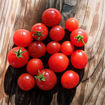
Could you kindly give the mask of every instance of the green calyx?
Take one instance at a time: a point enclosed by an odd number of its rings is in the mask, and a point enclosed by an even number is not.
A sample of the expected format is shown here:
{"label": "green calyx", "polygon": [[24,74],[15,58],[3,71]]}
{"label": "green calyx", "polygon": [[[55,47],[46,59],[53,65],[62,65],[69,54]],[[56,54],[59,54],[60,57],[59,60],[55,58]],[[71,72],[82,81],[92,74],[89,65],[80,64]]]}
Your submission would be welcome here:
{"label": "green calyx", "polygon": [[38,73],[40,75],[36,76],[35,75],[35,79],[38,79],[39,83],[41,81],[46,81],[45,78],[47,78],[43,75],[45,74],[43,71],[42,75],[39,70]]}
{"label": "green calyx", "polygon": [[83,41],[83,37],[84,36],[78,35],[74,37],[77,39],[77,42],[81,41],[85,46],[85,42]]}
{"label": "green calyx", "polygon": [[33,31],[37,33],[33,34],[33,36],[38,36],[38,39],[36,40],[39,40],[41,36],[45,36],[41,33],[43,33],[43,31]]}
{"label": "green calyx", "polygon": [[21,49],[20,47],[18,51],[14,51],[14,53],[15,53],[17,58],[22,57],[20,58],[24,57],[21,55],[26,52],[25,51],[21,51]]}

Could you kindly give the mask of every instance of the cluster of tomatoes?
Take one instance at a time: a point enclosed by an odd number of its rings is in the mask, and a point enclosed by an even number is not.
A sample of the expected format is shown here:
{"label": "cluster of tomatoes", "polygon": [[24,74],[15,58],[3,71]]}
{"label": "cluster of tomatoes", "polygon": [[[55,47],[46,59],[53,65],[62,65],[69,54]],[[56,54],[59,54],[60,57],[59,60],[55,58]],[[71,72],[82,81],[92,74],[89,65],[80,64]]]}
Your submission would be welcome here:
{"label": "cluster of tomatoes", "polygon": [[[31,31],[29,31],[25,29],[20,29],[15,32],[13,36],[13,40],[16,47],[15,47],[8,52],[8,61],[11,66],[15,68],[20,68],[26,65],[26,69],[27,73],[24,73],[20,75],[17,81],[18,85],[22,90],[27,91],[31,89],[35,86],[35,84],[42,90],[50,90],[55,86],[57,82],[57,78],[55,72],[64,72],[61,78],[61,83],[63,87],[63,88],[70,89],[76,87],[79,82],[79,77],[77,73],[73,70],[66,70],[69,65],[70,61],[74,68],[82,70],[86,65],[88,61],[88,57],[86,53],[82,50],[75,50],[74,52],[74,46],[81,47],[85,45],[87,43],[88,37],[87,33],[82,29],[77,28],[79,27],[78,20],[74,18],[70,18],[66,20],[65,24],[65,28],[72,33],[70,35],[70,40],[66,41],[60,44],[59,41],[63,40],[66,35],[65,32],[64,28],[59,25],[58,25],[61,20],[61,16],[60,12],[56,9],[52,8],[48,8],[50,9],[45,10],[42,15],[42,22],[44,23],[37,23],[33,25]],[[40,57],[45,56],[46,52],[50,54],[51,55],[46,63],[48,63],[49,68],[44,68],[44,65]],[[48,36],[48,35],[51,40],[46,46],[44,42],[43,42]],[[49,32],[49,34],[47,26],[51,28]]]}

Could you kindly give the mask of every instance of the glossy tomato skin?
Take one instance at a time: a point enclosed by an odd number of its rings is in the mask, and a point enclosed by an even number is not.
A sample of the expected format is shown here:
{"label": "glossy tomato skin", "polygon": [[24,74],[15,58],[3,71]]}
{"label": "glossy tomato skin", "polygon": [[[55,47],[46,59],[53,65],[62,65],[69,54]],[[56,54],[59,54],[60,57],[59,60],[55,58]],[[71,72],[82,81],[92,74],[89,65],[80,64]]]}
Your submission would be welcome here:
{"label": "glossy tomato skin", "polygon": [[82,39],[84,42],[86,44],[88,40],[88,36],[86,32],[82,29],[77,29],[75,30],[71,33],[70,38],[71,41],[75,46],[80,47],[84,46],[83,42],[80,40],[81,41],[77,41],[77,38],[74,38],[79,35],[83,37],[83,39]]}
{"label": "glossy tomato skin", "polygon": [[46,39],[48,35],[48,29],[47,28],[44,24],[40,23],[36,23],[38,24],[33,25],[31,31],[33,38],[40,41]]}
{"label": "glossy tomato skin", "polygon": [[[37,86],[40,88],[40,89],[45,91],[50,90],[53,88],[55,87],[53,86],[55,86],[57,82],[57,78],[55,74],[52,70],[48,69],[44,69],[40,71],[40,74],[43,74],[44,72],[45,81],[41,80],[40,82],[37,78],[36,81]],[[36,75],[39,76],[39,74]]]}
{"label": "glossy tomato skin", "polygon": [[74,67],[78,69],[83,69],[86,65],[88,62],[88,55],[84,52],[86,51],[80,50],[76,50],[71,56],[71,62]]}
{"label": "glossy tomato skin", "polygon": [[59,41],[63,39],[65,35],[65,31],[64,28],[58,25],[53,27],[52,27],[49,33],[50,38],[54,41]]}
{"label": "glossy tomato skin", "polygon": [[41,60],[37,58],[34,58],[30,60],[27,64],[27,68],[26,69],[28,73],[32,75],[36,75],[38,72],[38,70],[40,70],[44,68],[43,65],[42,61]]}
{"label": "glossy tomato skin", "polygon": [[46,51],[46,47],[44,43],[40,41],[36,41],[32,43],[31,43],[28,48],[29,55],[32,57],[36,57],[34,58],[39,57],[43,57],[41,56],[45,55]]}
{"label": "glossy tomato skin", "polygon": [[50,69],[51,69],[55,72],[61,72],[65,71],[69,64],[69,60],[67,56],[65,54],[61,53],[56,53],[54,54],[49,58],[48,63]]}
{"label": "glossy tomato skin", "polygon": [[65,54],[66,55],[71,55],[73,53],[74,49],[74,45],[69,41],[64,41],[61,46],[61,52]]}
{"label": "glossy tomato skin", "polygon": [[59,24],[59,23],[61,20],[61,15],[59,11],[57,9],[53,8],[48,8],[50,9],[47,9],[43,12],[42,17],[42,22],[46,25],[50,27],[54,26],[58,24]]}
{"label": "glossy tomato skin", "polygon": [[79,82],[79,75],[75,72],[71,70],[66,71],[62,76],[61,79],[61,83],[63,87],[63,88],[70,89],[75,88]]}
{"label": "glossy tomato skin", "polygon": [[24,73],[20,75],[18,79],[18,84],[19,88],[23,90],[24,91],[28,91],[32,89],[35,85],[35,81],[34,77],[27,73]]}
{"label": "glossy tomato skin", "polygon": [[79,25],[78,20],[74,18],[70,18],[66,20],[65,24],[65,28],[71,32],[72,31],[76,29],[78,29]]}
{"label": "glossy tomato skin", "polygon": [[48,43],[47,46],[47,51],[49,54],[53,54],[59,52],[61,48],[61,47],[60,43],[59,43],[55,41],[52,41]]}
{"label": "glossy tomato skin", "polygon": [[[15,47],[8,52],[8,56],[7,56],[9,64],[15,68],[20,68],[24,66],[28,61],[29,57],[29,53],[28,52],[25,48],[22,47]],[[16,53],[19,49],[20,48],[20,52],[25,52],[20,55],[23,57],[17,57],[15,51]]]}
{"label": "glossy tomato skin", "polygon": [[20,29],[16,31],[13,36],[13,41],[15,45],[23,47],[27,47],[32,41],[32,36],[31,32],[27,31],[29,30],[22,29]]}

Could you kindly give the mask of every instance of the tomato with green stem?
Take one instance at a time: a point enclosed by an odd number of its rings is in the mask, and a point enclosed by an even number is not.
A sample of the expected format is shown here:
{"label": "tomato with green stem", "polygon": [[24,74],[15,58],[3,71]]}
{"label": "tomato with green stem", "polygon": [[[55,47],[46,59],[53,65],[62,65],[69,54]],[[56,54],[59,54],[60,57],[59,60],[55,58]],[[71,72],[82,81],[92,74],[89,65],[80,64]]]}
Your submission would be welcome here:
{"label": "tomato with green stem", "polygon": [[30,56],[35,58],[36,57],[41,57],[45,55],[46,51],[46,47],[44,43],[40,41],[36,41],[32,43],[31,43],[28,48],[28,51]]}
{"label": "tomato with green stem", "polygon": [[51,69],[55,72],[62,72],[66,70],[69,64],[69,60],[67,56],[65,54],[61,53],[56,53],[54,54],[49,58],[48,63],[50,69]]}
{"label": "tomato with green stem", "polygon": [[53,86],[55,86],[57,82],[57,78],[55,74],[52,70],[48,69],[42,69],[44,70],[40,70],[37,75],[36,77],[35,75],[36,81],[36,83],[38,87],[42,90],[46,91],[47,90],[51,90],[51,89],[55,87]]}
{"label": "tomato with green stem", "polygon": [[72,53],[71,58],[71,63],[73,66],[74,67],[78,69],[82,69],[87,65],[88,61],[88,55],[84,52],[86,51],[80,50],[76,50],[76,51]]}
{"label": "tomato with green stem", "polygon": [[27,47],[32,41],[32,36],[31,32],[27,31],[29,30],[23,29],[19,29],[18,31],[17,29],[13,36],[13,41],[15,45],[22,47]]}
{"label": "tomato with green stem", "polygon": [[29,61],[28,61],[26,69],[28,73],[32,75],[36,75],[38,72],[38,70],[40,70],[44,68],[43,63],[41,60],[42,59],[35,58],[33,58]]}
{"label": "tomato with green stem", "polygon": [[77,29],[73,31],[72,32],[70,36],[70,39],[73,44],[78,47],[82,47],[83,46],[87,43],[88,39],[88,36],[86,32],[82,29]]}
{"label": "tomato with green stem", "polygon": [[35,23],[37,24],[33,25],[31,31],[33,38],[40,41],[46,39],[48,35],[48,30],[46,26],[44,24],[40,23]]}
{"label": "tomato with green stem", "polygon": [[8,56],[7,56],[9,64],[15,68],[20,68],[24,66],[28,61],[29,57],[29,53],[28,52],[25,48],[21,47],[15,47],[8,52]]}
{"label": "tomato with green stem", "polygon": [[20,89],[22,89],[24,91],[28,91],[32,89],[35,85],[35,81],[34,77],[27,73],[24,73],[20,75],[17,82]]}
{"label": "tomato with green stem", "polygon": [[58,24],[59,24],[59,23],[61,20],[61,14],[57,9],[53,8],[49,8],[45,10],[42,15],[42,22],[46,25],[50,27],[54,26]]}
{"label": "tomato with green stem", "polygon": [[61,79],[61,83],[63,87],[63,88],[70,89],[75,88],[79,82],[79,75],[75,72],[72,70],[68,70],[62,75]]}

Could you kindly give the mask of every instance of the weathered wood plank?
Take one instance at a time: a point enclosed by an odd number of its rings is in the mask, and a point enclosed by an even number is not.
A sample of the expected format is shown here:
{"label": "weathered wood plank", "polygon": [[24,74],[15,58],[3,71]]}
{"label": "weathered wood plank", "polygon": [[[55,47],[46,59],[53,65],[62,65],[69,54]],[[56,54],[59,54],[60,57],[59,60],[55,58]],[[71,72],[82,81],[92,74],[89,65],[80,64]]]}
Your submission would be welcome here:
{"label": "weathered wood plank", "polygon": [[[0,105],[16,105],[28,105],[29,103],[32,105],[44,105],[48,100],[47,104],[52,105],[66,105],[64,104],[69,105],[69,104],[74,105],[105,105],[105,45],[105,29],[105,17],[104,19],[105,13],[105,0],[52,0],[4,0],[0,0]],[[45,11],[43,10],[50,7],[54,7],[60,10],[62,14],[62,18],[61,25],[64,26],[64,22],[68,17],[72,17],[72,16],[76,17],[79,21],[80,25],[80,27],[86,30],[89,35],[89,39],[88,43],[85,47],[85,49],[88,54],[89,58],[89,62],[85,70],[83,80],[76,89],[70,90],[66,90],[60,89],[59,92],[55,91],[47,92],[42,92],[38,93],[37,90],[39,89],[34,89],[37,91],[32,92],[28,92],[26,93],[21,91],[16,85],[17,73],[12,70],[10,71],[8,70],[9,73],[6,72],[7,70],[8,65],[6,57],[7,57],[7,53],[11,48],[13,45],[12,37],[15,30],[21,28],[25,28],[29,30],[30,30],[32,25],[37,22],[40,22],[42,12]],[[9,97],[5,94],[4,90],[4,81],[5,73],[10,75],[5,76],[10,82],[5,84],[6,85],[8,86],[7,89],[11,98],[9,100]],[[8,89],[8,87],[11,87],[11,90]],[[39,97],[36,99],[37,95]],[[43,97],[48,97],[44,99]],[[27,102],[23,103],[21,103],[25,101]],[[18,76],[20,73],[19,71]],[[15,75],[16,77],[13,76]],[[11,78],[9,77],[12,76]],[[30,97],[33,96],[32,98]],[[29,97],[31,98],[26,98]]]}

